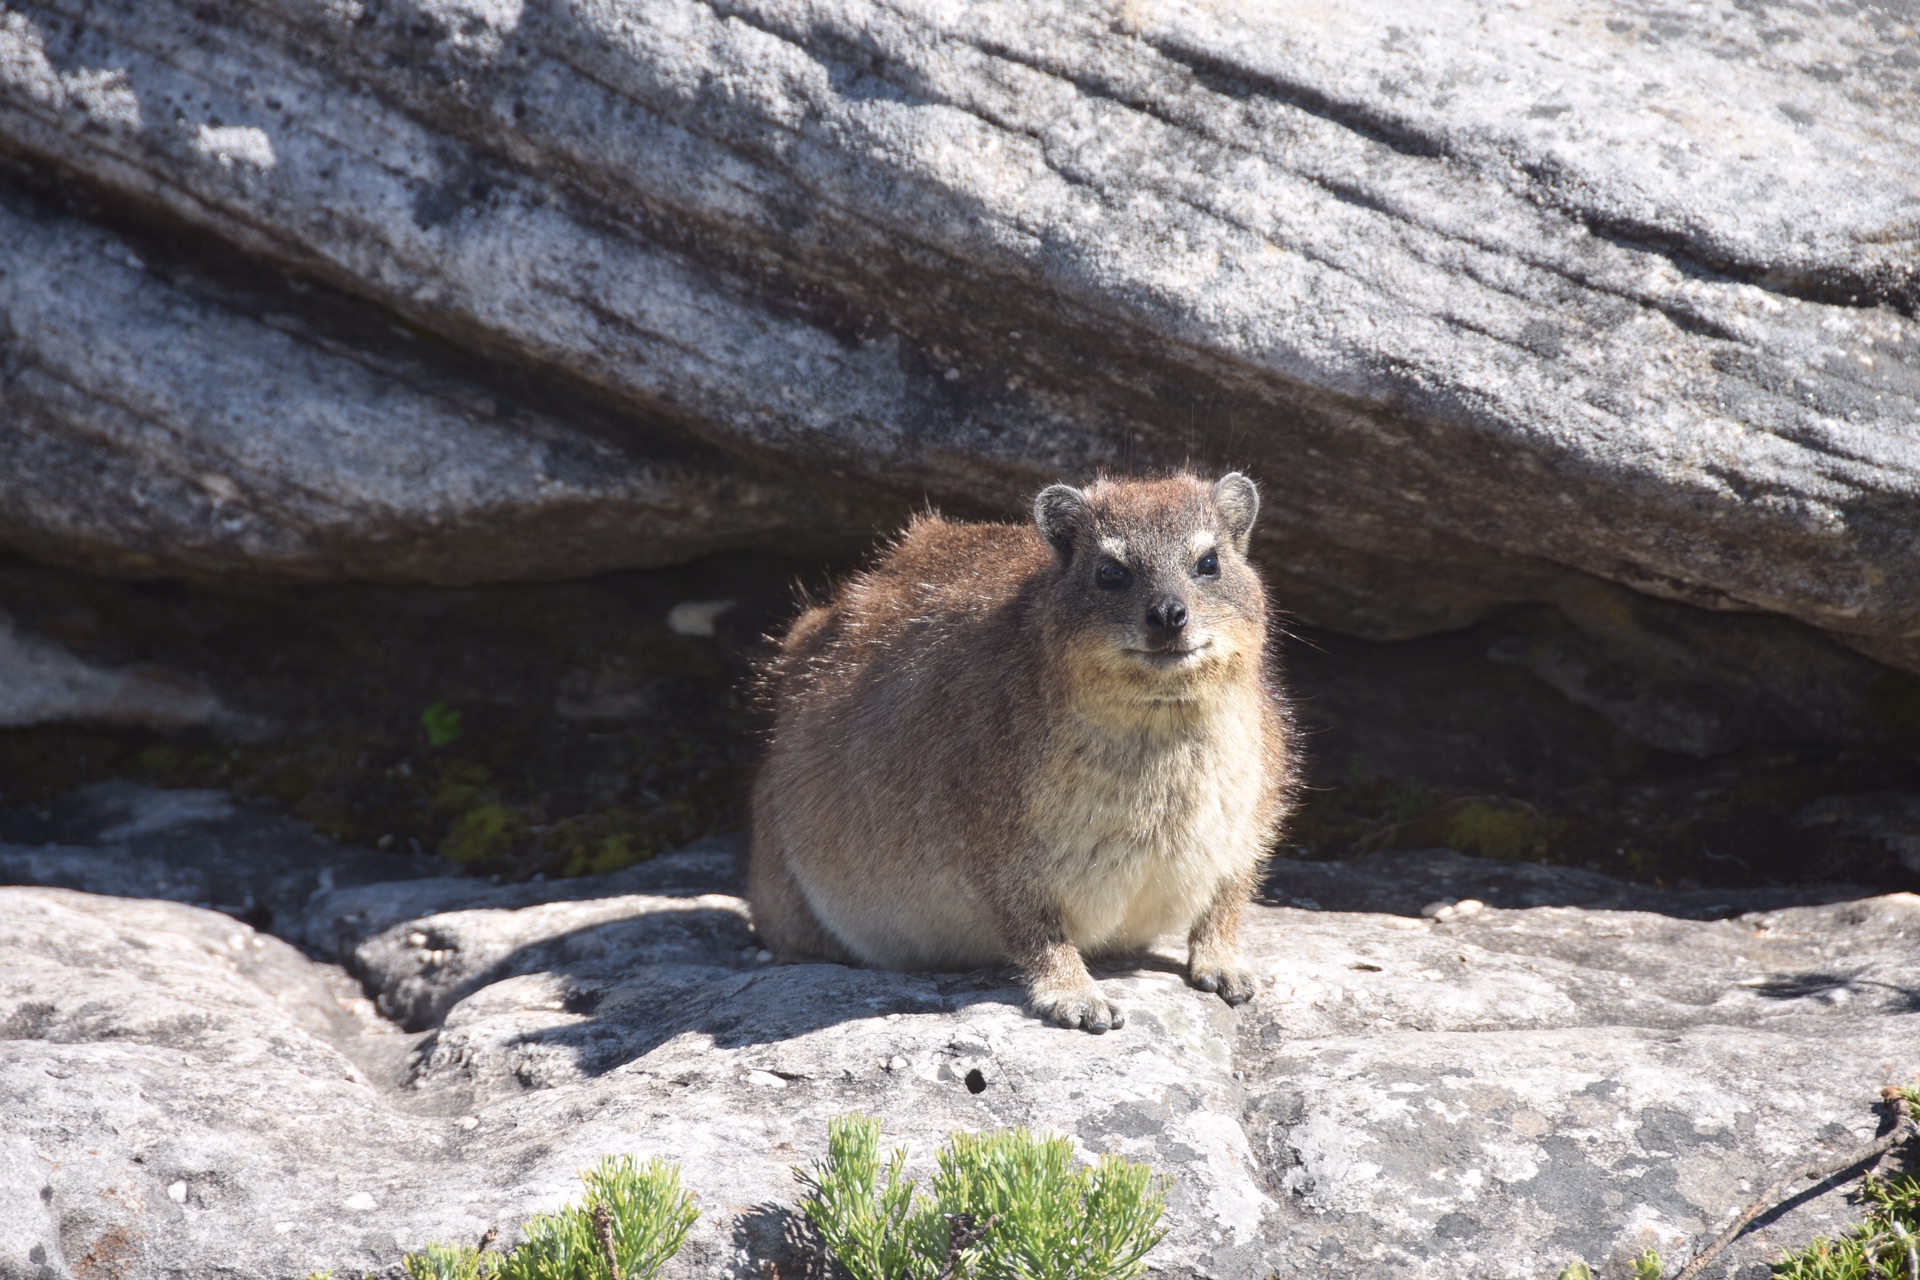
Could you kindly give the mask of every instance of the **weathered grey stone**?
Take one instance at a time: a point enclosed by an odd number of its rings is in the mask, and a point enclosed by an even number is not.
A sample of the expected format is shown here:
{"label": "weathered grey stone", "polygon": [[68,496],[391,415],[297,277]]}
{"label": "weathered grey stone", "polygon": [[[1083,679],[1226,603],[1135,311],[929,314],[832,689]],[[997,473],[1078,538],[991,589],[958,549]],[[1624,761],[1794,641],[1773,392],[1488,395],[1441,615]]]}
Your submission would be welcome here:
{"label": "weathered grey stone", "polygon": [[308,900],[320,890],[375,881],[397,894],[405,878],[443,875],[453,868],[438,858],[412,857],[344,846],[318,835],[304,824],[275,814],[239,808],[223,793],[207,790],[158,790],[138,784],[115,782],[90,786],[44,808],[0,812],[0,883],[52,886],[132,898],[171,900],[219,910],[304,945],[300,930]]}
{"label": "weathered grey stone", "polygon": [[172,729],[203,725],[233,732],[249,726],[249,720],[224,707],[216,695],[193,677],[151,663],[112,669],[87,662],[45,638],[22,633],[6,612],[0,610],[0,726],[21,726],[64,721],[85,721]]}
{"label": "weathered grey stone", "polygon": [[315,298],[316,289],[296,282],[224,280],[171,245],[136,243],[0,190],[0,232],[10,247],[0,286],[8,375],[0,406],[0,539],[48,559],[126,573],[234,574],[295,580],[351,577],[495,580],[669,564],[734,545],[821,546],[814,528],[846,518],[835,492],[805,492],[675,440],[617,428],[610,411],[563,389],[516,383],[436,348],[431,336]]}
{"label": "weathered grey stone", "polygon": [[[1798,618],[1884,660],[1920,671],[1920,556],[1914,555],[1920,353],[1913,220],[1920,184],[1912,18],[1876,7],[1791,12],[1763,5],[1363,3],[1332,10],[1265,5],[588,0],[276,0],[218,8],[172,0],[34,0],[0,27],[0,135],[32,171],[98,195],[131,240],[85,211],[48,220],[9,198],[6,540],[68,561],[160,572],[469,579],[581,572],[796,536],[851,544],[922,492],[967,511],[1010,511],[1041,480],[1116,466],[1246,464],[1269,485],[1267,550],[1284,602],[1304,617],[1365,636],[1411,635],[1602,579],[1694,606]],[[219,256],[218,244],[249,254],[262,283],[246,299],[188,266]],[[386,315],[479,361],[391,336]],[[603,406],[589,427],[559,403]]]}
{"label": "weathered grey stone", "polygon": [[[439,877],[323,890],[283,925],[336,954],[361,983],[225,916],[184,905],[36,888],[0,889],[0,1094],[10,1102],[0,1145],[0,1276],[297,1277],[319,1266],[392,1272],[401,1252],[434,1237],[468,1241],[575,1194],[575,1171],[608,1151],[679,1160],[706,1213],[671,1274],[764,1276],[801,1266],[790,1167],[822,1152],[826,1117],[854,1109],[876,1114],[920,1164],[947,1130],[1021,1123],[1066,1132],[1081,1150],[1145,1158],[1177,1177],[1159,1273],[1195,1277],[1547,1277],[1575,1255],[1601,1264],[1710,1232],[1781,1164],[1870,1137],[1877,1087],[1920,1073],[1913,1028],[1920,997],[1920,899],[1820,891],[1786,906],[1784,893],[1671,896],[1586,874],[1428,853],[1276,868],[1272,902],[1253,909],[1248,942],[1266,989],[1239,1012],[1184,986],[1171,949],[1106,975],[1134,1017],[1104,1038],[1063,1032],[1025,1018],[1005,974],[911,975],[760,961],[721,844],[599,879],[507,887]],[[1743,1278],[1775,1248],[1842,1225],[1851,1211],[1833,1192],[1804,1200],[1742,1241],[1710,1275]],[[1416,914],[1426,893],[1491,903],[1442,923]],[[376,1016],[373,1001],[430,1029],[409,1034]]]}

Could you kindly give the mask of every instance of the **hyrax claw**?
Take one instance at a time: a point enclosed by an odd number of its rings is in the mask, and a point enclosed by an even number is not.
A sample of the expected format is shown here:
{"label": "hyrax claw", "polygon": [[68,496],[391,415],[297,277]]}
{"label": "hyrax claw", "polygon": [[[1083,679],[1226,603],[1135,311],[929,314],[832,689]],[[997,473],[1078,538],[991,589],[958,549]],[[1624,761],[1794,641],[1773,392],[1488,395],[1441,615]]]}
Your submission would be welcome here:
{"label": "hyrax claw", "polygon": [[1201,990],[1216,993],[1230,1006],[1238,1006],[1250,1000],[1256,992],[1256,982],[1253,973],[1244,967],[1210,965],[1191,968],[1188,980],[1191,985]]}
{"label": "hyrax claw", "polygon": [[1123,1027],[1126,1019],[1123,1011],[1102,996],[1096,988],[1045,996],[1037,995],[1031,1001],[1032,1010],[1040,1017],[1062,1027],[1083,1029],[1094,1034],[1104,1034],[1107,1030]]}

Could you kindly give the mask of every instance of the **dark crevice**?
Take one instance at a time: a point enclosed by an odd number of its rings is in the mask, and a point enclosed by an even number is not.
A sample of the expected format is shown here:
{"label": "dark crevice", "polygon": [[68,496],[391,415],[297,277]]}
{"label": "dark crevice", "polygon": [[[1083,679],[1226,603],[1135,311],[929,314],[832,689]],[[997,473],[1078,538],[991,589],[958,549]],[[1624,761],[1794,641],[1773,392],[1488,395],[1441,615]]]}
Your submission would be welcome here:
{"label": "dark crevice", "polygon": [[1411,128],[1363,104],[1342,102],[1315,88],[1227,61],[1215,54],[1167,38],[1141,37],[1143,41],[1169,60],[1187,69],[1199,84],[1223,96],[1240,100],[1256,97],[1285,104],[1368,139],[1401,154],[1424,159],[1452,159],[1441,140]]}
{"label": "dark crevice", "polygon": [[[1509,258],[1528,267],[1565,280],[1579,288],[1659,313],[1684,332],[1720,341],[1745,342],[1745,337],[1732,328],[1694,311],[1679,301],[1655,297],[1595,280],[1572,264],[1550,261],[1516,248],[1504,249],[1471,240],[1462,240],[1485,253]],[[1463,269],[1462,274],[1468,275],[1484,287],[1497,291],[1531,307],[1541,308],[1540,300],[1518,292],[1501,282],[1471,269]]]}
{"label": "dark crevice", "polygon": [[1828,306],[1869,309],[1885,305],[1909,319],[1920,318],[1920,272],[1909,271],[1902,275],[1886,264],[1865,277],[1836,266],[1820,268],[1811,273],[1793,274],[1716,254],[1664,228],[1628,218],[1611,218],[1555,200],[1543,199],[1530,190],[1534,202],[1578,218],[1595,237],[1630,251],[1664,257],[1685,275],[1708,282],[1745,284],[1779,296]]}
{"label": "dark crevice", "polygon": [[[1069,84],[1086,97],[1105,102],[1142,114],[1181,134],[1202,137],[1218,147],[1269,162],[1270,158],[1262,151],[1238,140],[1221,136],[1200,122],[1184,118],[1144,95],[1128,91],[1108,79],[1074,69],[1046,64],[1001,42],[984,41],[974,46],[987,55]],[[1301,170],[1286,170],[1290,174],[1319,187],[1336,200],[1398,221],[1405,217],[1359,186],[1343,180]],[[1264,233],[1225,214],[1163,189],[1164,193],[1207,218],[1222,221],[1265,240]],[[1001,129],[1023,133],[1047,149],[1046,139],[1031,130],[947,100],[945,104],[966,111]],[[1070,182],[1106,193],[1103,189],[1048,162],[1055,172]]]}
{"label": "dark crevice", "polygon": [[[1547,261],[1509,246],[1496,245],[1438,227],[1399,208],[1353,182],[1329,175],[1289,168],[1288,173],[1315,184],[1337,200],[1486,252],[1509,257],[1593,291],[1657,311],[1685,332],[1725,341],[1739,341],[1740,334],[1679,304],[1624,291],[1594,281],[1567,264]],[[1003,45],[980,45],[985,52],[1073,84],[1080,92],[1143,113],[1175,130],[1200,135],[1216,145],[1271,163],[1269,155],[1243,142],[1220,135],[1198,122],[1181,119],[1140,95],[1127,93],[1099,78],[1043,65]],[[1284,94],[1264,93],[1263,97],[1295,107],[1406,154],[1422,158],[1445,158],[1437,143],[1424,149],[1411,145],[1409,133],[1392,134],[1369,124],[1354,125],[1352,110],[1332,111],[1330,99],[1292,85]],[[1238,98],[1253,96],[1248,86],[1224,87],[1219,76],[1195,71],[1192,63],[1175,58],[1206,88]],[[1224,213],[1181,200],[1197,212],[1263,238],[1263,233]],[[1530,304],[1535,301],[1482,278],[1479,283]],[[1278,81],[1262,81],[1270,88]],[[1627,245],[1644,251],[1648,246]]]}
{"label": "dark crevice", "polygon": [[[1519,167],[1528,176],[1524,196],[1536,206],[1579,220],[1596,236],[1625,249],[1667,258],[1682,272],[1694,278],[1748,284],[1779,295],[1822,304],[1854,308],[1888,305],[1910,318],[1920,314],[1920,272],[1883,265],[1865,274],[1837,265],[1795,275],[1716,253],[1666,228],[1628,218],[1608,218],[1563,197],[1553,174],[1537,162]],[[1157,52],[1190,70],[1198,83],[1226,96],[1242,99],[1256,96],[1287,104],[1409,157],[1449,160],[1474,168],[1473,157],[1451,151],[1444,141],[1388,117],[1365,104],[1340,101],[1312,87],[1231,63],[1215,54],[1168,39],[1143,37]],[[1710,337],[1731,338],[1735,335],[1684,311],[1660,307],[1681,328]]]}

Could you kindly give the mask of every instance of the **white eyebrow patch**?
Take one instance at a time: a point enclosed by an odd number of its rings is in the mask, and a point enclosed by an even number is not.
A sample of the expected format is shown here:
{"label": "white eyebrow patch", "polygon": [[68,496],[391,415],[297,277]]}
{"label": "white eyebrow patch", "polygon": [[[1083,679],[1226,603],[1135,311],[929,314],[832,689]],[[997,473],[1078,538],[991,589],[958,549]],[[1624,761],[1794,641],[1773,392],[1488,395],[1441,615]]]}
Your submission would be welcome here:
{"label": "white eyebrow patch", "polygon": [[1127,544],[1125,539],[1113,536],[1104,536],[1099,541],[1099,547],[1102,552],[1117,561],[1125,561],[1127,554]]}
{"label": "white eyebrow patch", "polygon": [[1196,556],[1204,554],[1209,551],[1216,550],[1218,543],[1217,535],[1212,530],[1201,530],[1190,536],[1190,553]]}

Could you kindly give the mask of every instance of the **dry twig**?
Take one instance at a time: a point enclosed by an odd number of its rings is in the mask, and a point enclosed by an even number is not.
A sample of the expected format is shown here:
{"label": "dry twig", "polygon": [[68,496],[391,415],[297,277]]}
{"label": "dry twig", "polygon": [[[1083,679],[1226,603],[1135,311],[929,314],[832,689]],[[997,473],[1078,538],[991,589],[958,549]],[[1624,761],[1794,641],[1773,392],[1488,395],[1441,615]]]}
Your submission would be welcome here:
{"label": "dry twig", "polygon": [[592,1224],[595,1237],[600,1247],[607,1265],[610,1280],[621,1280],[614,1243],[611,1212],[604,1202],[595,1204],[592,1215]]}
{"label": "dry twig", "polygon": [[[1882,1091],[1882,1099],[1896,1114],[1898,1122],[1891,1131],[1864,1147],[1834,1159],[1803,1164],[1775,1181],[1722,1232],[1676,1274],[1672,1280],[1696,1280],[1716,1257],[1737,1239],[1754,1220],[1787,1198],[1797,1184],[1808,1179],[1822,1184],[1840,1173],[1857,1166],[1874,1162],[1905,1139],[1920,1132],[1903,1091],[1890,1087]],[[1908,1249],[1910,1280],[1920,1280],[1920,1257],[1909,1242]]]}
{"label": "dry twig", "polygon": [[1920,1280],[1920,1249],[1916,1243],[1916,1237],[1896,1220],[1889,1224],[1904,1248],[1908,1280]]}

